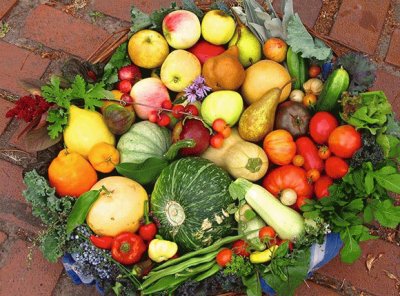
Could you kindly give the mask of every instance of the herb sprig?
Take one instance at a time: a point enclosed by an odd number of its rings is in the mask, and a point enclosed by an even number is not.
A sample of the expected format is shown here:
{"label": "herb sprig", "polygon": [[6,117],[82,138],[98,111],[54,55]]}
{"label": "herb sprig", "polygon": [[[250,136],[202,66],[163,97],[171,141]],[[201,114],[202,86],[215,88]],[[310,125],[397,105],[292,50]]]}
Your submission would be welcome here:
{"label": "herb sprig", "polygon": [[50,103],[54,103],[57,107],[49,110],[47,120],[48,124],[48,131],[50,138],[55,139],[64,129],[68,121],[69,109],[71,105],[79,103],[83,105],[85,109],[93,110],[97,107],[101,107],[103,104],[102,99],[109,96],[104,88],[104,83],[100,82],[101,83],[92,84],[86,83],[82,76],[77,75],[69,88],[62,88],[60,78],[53,76],[50,81],[50,84],[43,86],[41,90],[43,98]]}

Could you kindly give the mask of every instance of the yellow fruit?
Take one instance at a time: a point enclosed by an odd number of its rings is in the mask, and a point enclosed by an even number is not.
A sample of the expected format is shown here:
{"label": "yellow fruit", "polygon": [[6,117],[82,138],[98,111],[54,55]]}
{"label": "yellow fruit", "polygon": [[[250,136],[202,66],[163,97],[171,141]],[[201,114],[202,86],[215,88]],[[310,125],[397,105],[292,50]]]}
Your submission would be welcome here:
{"label": "yellow fruit", "polygon": [[119,176],[112,176],[100,180],[93,186],[91,190],[97,190],[104,186],[106,190],[102,191],[100,196],[90,209],[86,219],[88,225],[97,235],[106,236],[115,236],[123,232],[136,232],[139,227],[140,221],[143,217],[144,213],[144,204],[148,197],[146,191],[139,183],[127,178]]}
{"label": "yellow fruit", "polygon": [[[246,102],[250,104],[258,100],[268,91],[276,87],[280,88],[281,87],[291,80],[290,74],[288,72],[283,66],[278,63],[271,60],[261,60],[248,68],[246,71],[246,76],[244,81],[242,85],[241,92]],[[280,99],[280,103],[287,99],[291,91],[291,84],[289,83],[283,90]]]}
{"label": "yellow fruit", "polygon": [[[111,92],[116,100],[121,100],[121,98],[123,94],[121,91],[117,90],[112,90]],[[104,115],[104,111],[106,107],[112,104],[119,104],[118,102],[114,101],[104,101],[103,105],[101,107],[101,111]],[[133,105],[128,105],[130,106],[125,106],[124,108],[130,111],[132,111],[134,110]]]}
{"label": "yellow fruit", "polygon": [[99,112],[82,109],[72,105],[69,111],[69,115],[68,124],[63,133],[64,138],[64,142],[69,152],[76,152],[87,158],[89,152],[92,147],[98,143],[103,142],[113,145],[115,145],[115,137],[109,130],[105,122],[103,117]]}

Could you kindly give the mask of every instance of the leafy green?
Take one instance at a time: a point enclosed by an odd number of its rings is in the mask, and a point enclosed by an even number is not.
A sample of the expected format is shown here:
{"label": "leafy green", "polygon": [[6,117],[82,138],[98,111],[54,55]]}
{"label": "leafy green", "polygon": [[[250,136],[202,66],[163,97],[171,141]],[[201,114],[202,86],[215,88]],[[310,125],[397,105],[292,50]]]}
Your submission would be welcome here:
{"label": "leafy green", "polygon": [[246,276],[242,276],[242,282],[243,284],[246,288],[246,292],[247,296],[260,296],[262,295],[262,291],[261,286],[259,273],[256,270],[253,274]]}
{"label": "leafy green", "polygon": [[201,19],[204,16],[204,12],[195,4],[193,0],[183,0],[182,3],[182,7],[185,11],[186,10],[193,12],[197,17]]}
{"label": "leafy green", "polygon": [[398,192],[400,189],[398,185],[400,181],[400,176],[397,167],[389,164],[379,167],[375,167],[369,162],[363,164],[359,169],[352,168],[339,184],[338,182],[329,187],[330,196],[317,201],[312,200],[302,207],[304,217],[314,219],[318,217],[329,223],[332,231],[339,233],[344,244],[341,254],[341,258],[343,262],[351,263],[358,259],[361,253],[359,245],[359,242],[376,237],[369,235],[369,230],[364,224],[376,220],[383,226],[395,228],[400,222],[400,207],[394,205],[393,199],[388,195],[387,191]]}
{"label": "leafy green", "polygon": [[224,270],[224,273],[228,275],[229,274],[235,275],[243,277],[246,277],[250,275],[254,272],[254,266],[249,260],[244,258],[244,257],[236,255],[233,255],[231,260],[227,265]]}
{"label": "leafy green", "polygon": [[100,107],[104,104],[101,99],[110,96],[104,88],[104,82],[94,84],[86,83],[82,76],[76,75],[74,80],[69,88],[61,88],[60,83],[60,78],[54,76],[50,78],[50,83],[41,88],[43,98],[50,103],[54,103],[56,106],[49,111],[49,115],[47,119],[49,136],[53,139],[57,138],[66,126],[68,121],[68,111],[72,103],[83,101],[84,109],[95,110],[96,107]]}
{"label": "leafy green", "polygon": [[279,247],[275,253],[269,265],[267,266],[262,274],[263,279],[276,291],[277,295],[293,295],[297,287],[306,279],[309,267],[310,259],[310,249],[296,250],[289,254],[288,251],[288,243],[286,242]]}
{"label": "leafy green", "polygon": [[75,203],[73,207],[71,212],[68,217],[66,227],[67,234],[71,234],[74,229],[80,225],[84,223],[88,212],[93,203],[97,200],[100,195],[100,192],[102,189],[98,190],[91,190],[81,195]]}
{"label": "leafy green", "polygon": [[148,184],[155,181],[160,174],[163,169],[168,166],[168,161],[163,158],[159,158],[153,157],[148,159],[141,163],[122,163],[117,165],[116,168],[117,172],[122,175],[138,182],[143,185]]}
{"label": "leafy green", "polygon": [[51,262],[56,262],[58,258],[62,256],[66,248],[66,242],[68,237],[66,231],[66,221],[74,203],[74,199],[69,197],[58,198],[55,194],[55,189],[49,186],[45,178],[41,176],[35,171],[30,171],[24,175],[24,182],[27,188],[23,191],[23,195],[27,201],[32,205],[32,214],[40,219],[48,228],[43,232],[41,232],[38,238],[39,247],[46,259]]}
{"label": "leafy green", "polygon": [[297,13],[288,19],[287,33],[288,35],[286,40],[287,44],[291,46],[292,50],[297,53],[301,51],[301,56],[304,58],[314,58],[318,60],[323,61],[328,60],[332,55],[332,50],[328,47],[319,39],[315,39],[310,35],[305,27],[302,23]]}
{"label": "leafy green", "polygon": [[373,84],[375,80],[376,76],[376,67],[369,58],[365,55],[358,53],[352,52],[341,56],[336,60],[335,64],[338,69],[341,66],[347,70],[350,76],[350,84],[348,90],[349,93],[354,95],[368,90]]}
{"label": "leafy green", "polygon": [[103,82],[107,89],[112,89],[114,84],[119,81],[118,80],[118,69],[131,63],[127,51],[127,42],[123,43],[117,48],[104,68],[104,73],[102,78],[102,82]]}

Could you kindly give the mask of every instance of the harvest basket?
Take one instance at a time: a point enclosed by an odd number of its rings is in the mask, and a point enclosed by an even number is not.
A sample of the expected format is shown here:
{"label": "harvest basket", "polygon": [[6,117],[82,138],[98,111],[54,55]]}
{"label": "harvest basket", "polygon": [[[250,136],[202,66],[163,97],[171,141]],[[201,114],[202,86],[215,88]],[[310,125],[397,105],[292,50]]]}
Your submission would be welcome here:
{"label": "harvest basket", "polygon": [[[326,264],[332,259],[337,256],[343,245],[340,233],[327,231],[322,244],[314,243],[310,248],[310,263],[307,270],[307,277],[311,276],[314,272]],[[118,47],[129,39],[130,35],[130,28],[126,28],[116,32],[102,43],[86,60],[87,67],[103,67],[104,65],[116,51]],[[74,254],[65,253],[62,260],[65,270],[74,284],[95,285],[101,295],[105,293],[103,289],[92,275],[82,272]],[[51,162],[62,148],[63,144],[59,143],[46,150],[38,152],[37,162],[30,165],[25,171],[30,171],[34,169],[42,176],[47,177],[47,170]],[[341,56],[348,51],[348,50],[334,40],[322,35],[310,28],[306,28],[312,36],[321,40],[332,49],[335,59]],[[195,4],[204,12],[209,11],[215,1],[206,1],[195,1]],[[263,293],[271,295],[275,294],[274,290],[264,279],[260,277],[261,288]],[[230,293],[217,294],[221,296],[224,295],[228,296],[243,295],[242,291],[233,291]],[[231,6],[235,5],[237,1],[224,1],[226,5]],[[267,3],[263,1],[263,6],[266,11],[270,10]]]}

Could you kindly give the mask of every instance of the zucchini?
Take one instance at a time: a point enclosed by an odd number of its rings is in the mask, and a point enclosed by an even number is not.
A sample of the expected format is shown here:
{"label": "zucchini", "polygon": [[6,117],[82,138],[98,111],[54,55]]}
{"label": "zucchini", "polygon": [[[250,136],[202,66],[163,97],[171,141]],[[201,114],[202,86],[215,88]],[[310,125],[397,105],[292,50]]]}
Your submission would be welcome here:
{"label": "zucchini", "polygon": [[303,217],[297,212],[291,208],[284,205],[268,191],[259,185],[250,182],[242,178],[237,178],[229,187],[229,191],[232,197],[232,198],[241,200],[244,199],[263,220],[274,229],[281,239],[286,239],[292,241],[300,237],[305,232],[305,225]]}
{"label": "zucchini", "polygon": [[346,91],[349,86],[350,80],[349,75],[347,71],[341,67],[341,68],[337,69],[332,73],[330,75],[325,83],[317,102],[316,109],[318,111],[326,111],[335,112],[339,106],[338,101],[344,91]]}
{"label": "zucchini", "polygon": [[293,83],[293,88],[296,89],[301,89],[303,84],[308,78],[308,65],[307,60],[302,57],[300,52],[298,53],[293,52],[292,48],[290,46],[287,52],[287,65],[290,76],[296,80]]}

